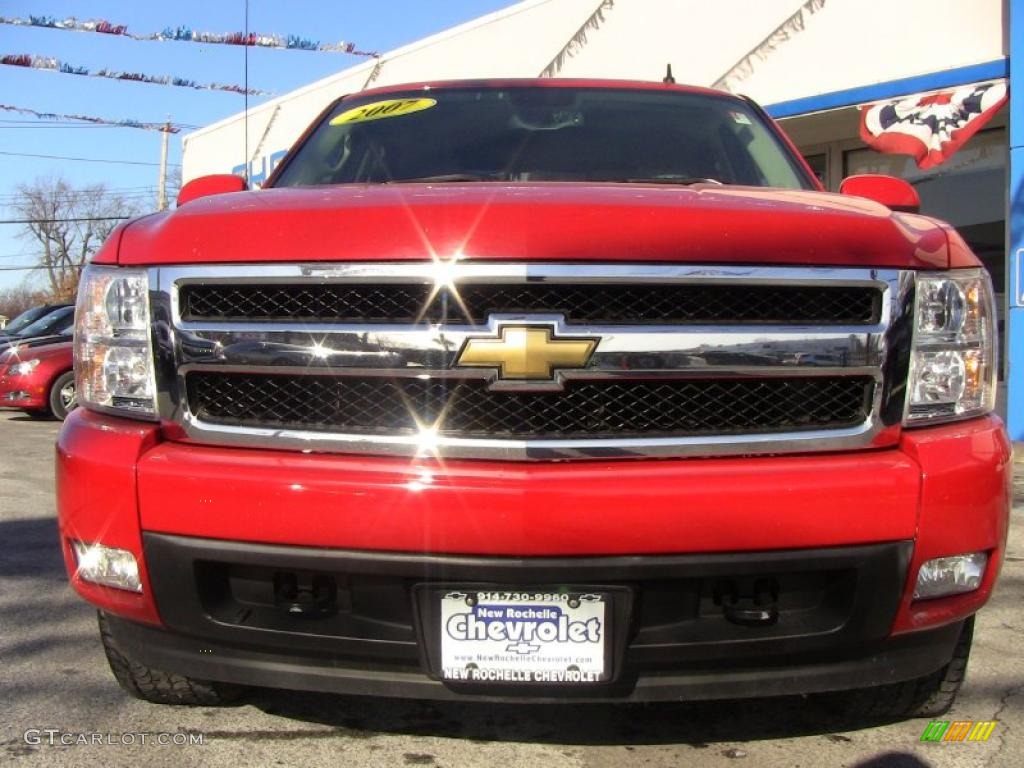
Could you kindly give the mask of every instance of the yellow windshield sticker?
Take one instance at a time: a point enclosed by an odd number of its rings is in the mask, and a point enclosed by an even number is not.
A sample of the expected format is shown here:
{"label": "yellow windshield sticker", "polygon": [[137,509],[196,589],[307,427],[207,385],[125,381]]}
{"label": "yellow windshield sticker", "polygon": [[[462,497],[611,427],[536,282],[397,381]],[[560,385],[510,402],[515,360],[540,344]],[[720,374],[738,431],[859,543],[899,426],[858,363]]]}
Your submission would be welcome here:
{"label": "yellow windshield sticker", "polygon": [[379,101],[350,109],[331,119],[329,125],[334,126],[363,122],[406,115],[434,107],[437,103],[436,99],[426,98],[417,99],[396,99]]}

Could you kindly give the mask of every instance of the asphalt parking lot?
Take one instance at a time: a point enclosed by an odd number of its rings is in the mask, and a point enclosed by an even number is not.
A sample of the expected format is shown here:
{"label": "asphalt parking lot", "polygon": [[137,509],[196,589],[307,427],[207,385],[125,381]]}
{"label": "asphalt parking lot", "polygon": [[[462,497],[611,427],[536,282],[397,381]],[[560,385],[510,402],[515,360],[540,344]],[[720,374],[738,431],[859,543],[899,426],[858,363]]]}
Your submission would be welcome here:
{"label": "asphalt parking lot", "polygon": [[[52,446],[60,425],[5,411],[0,416],[0,764],[186,766],[190,765],[343,766],[582,766],[596,768],[624,765],[663,766],[1015,766],[1024,764],[1024,464],[1021,470],[1007,562],[993,602],[980,614],[967,683],[949,719],[999,721],[988,743],[920,743],[926,719],[871,727],[835,720],[813,698],[621,707],[437,704],[259,690],[237,707],[193,709],[152,705],[122,695],[109,672],[98,641],[94,612],[68,589],[57,545],[52,482]],[[59,729],[63,733],[103,734],[101,744],[49,745],[47,735],[25,741],[28,729]],[[175,734],[163,740],[202,735],[202,745],[153,744],[158,734]]]}

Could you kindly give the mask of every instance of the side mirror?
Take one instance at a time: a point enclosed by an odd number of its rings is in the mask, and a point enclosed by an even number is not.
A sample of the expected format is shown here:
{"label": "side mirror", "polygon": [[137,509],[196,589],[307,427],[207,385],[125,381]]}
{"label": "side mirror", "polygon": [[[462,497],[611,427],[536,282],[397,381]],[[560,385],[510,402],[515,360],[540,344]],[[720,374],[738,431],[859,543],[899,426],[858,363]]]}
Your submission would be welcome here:
{"label": "side mirror", "polygon": [[895,211],[918,213],[920,209],[920,198],[915,188],[905,180],[887,175],[863,174],[848,177],[841,182],[839,190],[841,194],[863,197],[882,204]]}
{"label": "side mirror", "polygon": [[195,199],[220,194],[245,191],[248,187],[246,182],[242,177],[231,174],[215,174],[196,178],[188,182],[180,189],[176,202],[179,207]]}

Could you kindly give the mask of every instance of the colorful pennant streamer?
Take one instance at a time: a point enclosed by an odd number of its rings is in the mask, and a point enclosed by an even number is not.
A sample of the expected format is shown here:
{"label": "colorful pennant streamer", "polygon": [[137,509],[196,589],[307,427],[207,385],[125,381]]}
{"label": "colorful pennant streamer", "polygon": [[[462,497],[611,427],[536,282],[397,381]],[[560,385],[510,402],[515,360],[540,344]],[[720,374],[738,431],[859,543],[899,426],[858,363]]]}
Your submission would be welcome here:
{"label": "colorful pennant streamer", "polygon": [[752,75],[759,62],[763,62],[776,50],[805,30],[811,16],[821,11],[826,4],[826,0],[806,0],[798,9],[727,71],[714,81],[711,87],[734,92],[741,83]]}
{"label": "colorful pennant streamer", "polygon": [[59,114],[0,104],[0,111],[13,112],[33,116],[37,118],[51,120],[87,122],[92,124],[105,125],[173,133],[180,133],[182,126],[166,123],[157,123],[143,122],[130,119],[112,120],[92,116]]}
{"label": "colorful pennant streamer", "polygon": [[73,17],[61,20],[51,16],[31,16],[27,18],[0,16],[0,24],[39,27],[64,30],[90,32],[120,36],[142,41],[176,41],[298,50],[342,53],[368,57],[379,57],[379,52],[358,50],[354,43],[344,41],[334,44],[323,44],[318,41],[294,35],[269,35],[239,32],[227,33],[213,33],[196,31],[188,27],[165,28],[162,32],[142,35],[129,33],[127,25],[113,24],[104,20],[80,21]]}
{"label": "colorful pennant streamer", "polygon": [[271,92],[251,88],[247,90],[242,86],[234,84],[208,83],[199,83],[188,79],[163,75],[157,76],[138,73],[116,71],[105,69],[91,71],[85,66],[73,66],[60,62],[57,58],[21,54],[0,56],[0,65],[14,66],[45,70],[57,71],[68,74],[182,87],[198,90],[214,90],[254,96],[271,96]]}

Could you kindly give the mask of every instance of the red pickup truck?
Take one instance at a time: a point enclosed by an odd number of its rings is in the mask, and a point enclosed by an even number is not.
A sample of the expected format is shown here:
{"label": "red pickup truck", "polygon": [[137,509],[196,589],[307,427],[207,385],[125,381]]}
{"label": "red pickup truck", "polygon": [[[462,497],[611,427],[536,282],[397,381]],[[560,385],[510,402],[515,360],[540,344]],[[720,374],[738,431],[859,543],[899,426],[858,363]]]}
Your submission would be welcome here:
{"label": "red pickup truck", "polygon": [[458,700],[653,701],[841,691],[857,710],[898,717],[948,709],[965,674],[975,614],[989,598],[1004,555],[1012,449],[993,407],[997,365],[993,293],[985,270],[951,226],[917,214],[917,193],[897,178],[853,177],[838,194],[826,194],[787,138],[755,103],[726,93],[659,83],[532,80],[446,82],[390,87],[340,98],[317,119],[258,192],[231,176],[204,177],[184,186],[176,208],[117,227],[82,278],[75,340],[78,402],[58,438],[57,489],[62,544],[73,587],[99,610],[101,637],[114,674],[127,691],[155,702],[210,704],[250,686]]}

